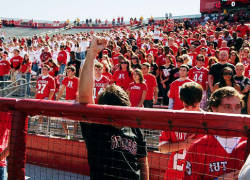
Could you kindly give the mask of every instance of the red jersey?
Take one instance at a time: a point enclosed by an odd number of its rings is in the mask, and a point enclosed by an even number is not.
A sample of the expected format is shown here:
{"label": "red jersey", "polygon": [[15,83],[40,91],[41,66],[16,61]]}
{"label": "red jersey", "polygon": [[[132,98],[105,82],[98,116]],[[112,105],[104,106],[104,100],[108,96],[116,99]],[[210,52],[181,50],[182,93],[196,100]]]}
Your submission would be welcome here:
{"label": "red jersey", "polygon": [[125,90],[127,90],[127,89],[129,85],[132,81],[132,77],[130,77],[128,71],[117,70],[119,71],[115,71],[115,73],[113,75],[113,80],[116,84],[117,85],[121,87]]}
{"label": "red jersey", "polygon": [[60,51],[58,54],[57,60],[59,64],[66,64],[67,62],[67,55],[66,51],[62,50],[64,51]]}
{"label": "red jersey", "polygon": [[147,85],[144,83],[137,83],[133,82],[129,84],[128,90],[130,93],[129,98],[131,103],[131,107],[137,107],[139,103],[140,102],[142,97],[143,91],[147,91]]}
{"label": "red jersey", "polygon": [[183,81],[179,79],[178,79],[174,81],[170,84],[169,97],[170,99],[171,97],[174,101],[173,109],[175,110],[179,110],[184,108],[183,102],[180,100],[179,93],[181,87],[184,83],[188,82],[192,82],[192,80],[188,79],[187,79]]}
{"label": "red jersey", "polygon": [[[164,180],[168,180],[183,179],[185,167],[185,163],[186,149],[182,150],[180,150],[176,152],[172,152],[169,158],[168,162],[168,166],[166,171],[164,175]],[[159,145],[175,143],[180,142],[186,140],[187,136],[187,133],[180,132],[166,131],[162,131],[160,136],[159,139]]]}
{"label": "red jersey", "polygon": [[247,67],[245,67],[245,76],[249,78],[250,78],[250,65],[249,63]]}
{"label": "red jersey", "polygon": [[[0,112],[0,118],[1,116],[0,121],[0,154],[6,149],[8,145],[8,141],[11,128],[11,120],[12,118],[11,113],[7,112]],[[6,158],[2,160],[0,160],[0,167],[6,167],[7,165]]]}
{"label": "red jersey", "polygon": [[95,79],[95,82],[93,90],[93,97],[95,101],[95,103],[96,105],[98,101],[98,97],[101,92],[103,92],[104,88],[106,88],[106,87],[110,82],[110,80],[105,76],[101,76],[101,78],[99,79]]}
{"label": "red jersey", "polygon": [[66,87],[66,98],[64,99],[69,100],[76,100],[76,98],[78,90],[79,79],[77,77],[73,77],[72,79],[68,77],[65,77],[63,81],[62,80],[62,84]]}
{"label": "red jersey", "polygon": [[31,73],[31,62],[28,62],[24,64],[21,64],[20,71],[22,73],[26,73],[27,72]]}
{"label": "red jersey", "polygon": [[8,75],[10,71],[11,66],[10,65],[9,61],[5,60],[1,60],[0,63],[0,76]]}
{"label": "red jersey", "polygon": [[196,66],[192,68],[189,71],[189,78],[194,81],[201,85],[203,88],[203,90],[206,90],[206,85],[208,81],[208,71],[209,73],[208,69],[207,69],[203,67],[200,68],[200,69]]}
{"label": "red jersey", "polygon": [[118,56],[122,54],[118,53],[112,53],[112,59],[113,65],[114,67],[117,63],[118,64],[119,61]]}
{"label": "red jersey", "polygon": [[36,99],[42,99],[49,98],[49,95],[51,91],[55,92],[55,82],[54,78],[49,75],[43,78],[43,76],[40,76],[37,80],[36,91],[37,89],[36,94]]}
{"label": "red jersey", "polygon": [[240,169],[244,163],[244,158],[246,150],[246,142],[245,138],[240,138],[235,137],[231,138],[224,138],[217,136],[209,135],[205,135],[197,141],[188,149],[186,157],[186,164],[185,168],[186,168],[184,179],[187,180],[191,179],[192,180],[213,180],[222,175],[226,173],[232,172],[232,171]]}
{"label": "red jersey", "polygon": [[153,100],[154,94],[154,90],[156,86],[157,88],[157,82],[155,76],[151,74],[146,74],[148,75],[144,75],[144,79],[147,86],[147,94],[145,100]]}
{"label": "red jersey", "polygon": [[23,60],[24,59],[20,56],[15,56],[17,57],[13,57],[10,59],[11,67],[15,69],[19,69],[19,67],[20,67]]}
{"label": "red jersey", "polygon": [[112,74],[108,72],[103,72],[102,75],[105,76],[110,80],[112,79]]}

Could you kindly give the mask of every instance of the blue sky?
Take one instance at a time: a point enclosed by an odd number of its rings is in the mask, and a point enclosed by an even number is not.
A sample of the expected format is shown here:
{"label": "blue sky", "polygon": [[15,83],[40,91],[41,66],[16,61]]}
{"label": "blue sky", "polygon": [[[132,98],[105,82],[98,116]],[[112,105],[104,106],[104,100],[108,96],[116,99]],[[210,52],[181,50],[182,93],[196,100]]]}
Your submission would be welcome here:
{"label": "blue sky", "polygon": [[106,19],[112,19],[113,17],[124,16],[125,20],[127,20],[131,17],[138,17],[142,16],[146,18],[151,16],[156,17],[164,17],[166,12],[171,12],[174,16],[179,15],[185,15],[198,14],[200,9],[200,0],[3,0],[1,3],[1,7],[0,17],[19,18],[28,19],[51,20],[74,20],[79,17],[82,20],[90,17],[94,19],[99,18],[103,20]]}

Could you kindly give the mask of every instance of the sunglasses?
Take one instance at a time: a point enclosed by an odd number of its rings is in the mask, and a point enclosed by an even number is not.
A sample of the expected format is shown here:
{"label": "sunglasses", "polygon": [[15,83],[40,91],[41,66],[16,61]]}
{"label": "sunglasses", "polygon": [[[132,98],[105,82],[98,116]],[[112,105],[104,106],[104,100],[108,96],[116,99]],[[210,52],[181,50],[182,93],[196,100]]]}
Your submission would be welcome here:
{"label": "sunglasses", "polygon": [[128,64],[126,62],[122,62],[119,64]]}
{"label": "sunglasses", "polygon": [[223,75],[232,75],[232,72],[224,72]]}
{"label": "sunglasses", "polygon": [[204,61],[204,59],[197,59],[197,61]]}

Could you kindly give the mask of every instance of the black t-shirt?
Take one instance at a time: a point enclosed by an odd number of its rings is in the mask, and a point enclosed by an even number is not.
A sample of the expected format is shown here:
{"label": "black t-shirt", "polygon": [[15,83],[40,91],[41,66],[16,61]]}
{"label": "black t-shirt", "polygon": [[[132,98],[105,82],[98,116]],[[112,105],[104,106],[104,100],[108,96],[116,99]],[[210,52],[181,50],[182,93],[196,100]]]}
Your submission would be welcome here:
{"label": "black t-shirt", "polygon": [[82,135],[85,140],[88,153],[88,158],[90,169],[90,174],[91,180],[97,180],[106,179],[110,180],[115,179],[119,179],[140,180],[140,164],[139,159],[144,157],[147,155],[146,150],[146,143],[143,139],[143,136],[140,129],[136,128],[125,128],[119,129],[112,126],[93,124],[84,123],[80,123],[82,130]]}
{"label": "black t-shirt", "polygon": [[234,65],[233,65],[229,63],[222,64],[220,63],[216,63],[212,65],[209,71],[209,75],[212,75],[214,79],[213,81],[213,85],[220,81],[221,75],[221,71],[222,73],[223,68],[228,67],[229,67],[233,70],[233,74],[235,74],[235,69]]}
{"label": "black t-shirt", "polygon": [[178,71],[177,67],[176,69],[175,66],[171,64],[169,67],[163,66],[160,67],[162,72],[162,79],[164,80],[168,78],[168,79],[165,83],[165,85],[168,87],[175,79],[176,81],[176,77],[174,76]]}
{"label": "black t-shirt", "polygon": [[240,85],[241,91],[247,86],[245,85],[250,85],[250,81],[249,78],[243,76],[237,77],[239,76],[234,76],[234,79],[236,83]]}

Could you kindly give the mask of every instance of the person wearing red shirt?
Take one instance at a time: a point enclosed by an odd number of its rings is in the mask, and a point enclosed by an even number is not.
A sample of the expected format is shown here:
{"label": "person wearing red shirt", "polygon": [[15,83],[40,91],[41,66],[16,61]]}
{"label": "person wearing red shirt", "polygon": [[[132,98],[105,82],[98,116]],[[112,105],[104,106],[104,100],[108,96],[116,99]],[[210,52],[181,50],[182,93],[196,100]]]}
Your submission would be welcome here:
{"label": "person wearing red shirt", "polygon": [[7,180],[7,163],[6,158],[8,157],[9,153],[9,145],[11,126],[11,122],[12,116],[10,112],[0,112],[0,148],[0,179],[3,180]]}
{"label": "person wearing red shirt", "polygon": [[201,44],[194,50],[198,53],[200,53],[201,48],[205,48],[207,54],[210,54],[210,52],[206,42],[206,39],[202,38],[200,41]]}
{"label": "person wearing red shirt", "polygon": [[[56,100],[60,100],[60,99],[62,95],[66,88],[66,95],[65,100],[69,102],[77,102],[78,100],[78,90],[79,78],[78,78],[75,76],[76,70],[74,66],[70,66],[66,68],[67,73],[67,77],[64,78],[58,94],[56,98]],[[66,119],[62,121],[62,126],[66,135],[67,140],[68,139],[70,138],[69,133],[69,131],[67,125],[67,121],[73,122],[74,124],[73,134],[73,138],[77,137],[76,136],[77,130],[77,122],[68,120],[69,119]]]}
{"label": "person wearing red shirt", "polygon": [[120,62],[119,70],[115,71],[113,75],[113,80],[111,81],[115,82],[115,84],[121,87],[125,90],[127,90],[127,89],[129,85],[132,81],[132,73],[129,66],[129,63],[124,57],[122,61],[121,59]]}
{"label": "person wearing red shirt", "polygon": [[[8,53],[6,52],[5,51],[2,55],[2,59],[0,61],[0,81],[6,81],[10,72],[11,67],[10,63],[7,59]],[[6,87],[5,86],[5,83],[1,83],[0,86],[2,88]]]}
{"label": "person wearing red shirt", "polygon": [[118,57],[122,54],[120,52],[121,48],[117,46],[112,53],[112,60],[113,66],[117,65],[119,62],[119,58]]}
{"label": "person wearing red shirt", "polygon": [[[29,56],[30,55],[26,54],[24,56],[23,63],[22,61],[21,66],[19,70],[22,75],[26,79],[26,83],[28,83],[30,82],[31,74],[31,70],[32,64],[29,58]],[[30,95],[30,86],[31,85],[27,84],[26,88],[27,92],[26,92],[29,97]]]}
{"label": "person wearing red shirt", "polygon": [[148,51],[147,50],[147,54],[152,53],[154,56],[155,58],[157,56],[158,50],[158,49],[154,47],[154,43],[151,41],[150,40],[149,45],[150,47]]}
{"label": "person wearing red shirt", "polygon": [[103,71],[103,65],[101,63],[97,63],[94,65],[95,69],[95,81],[93,89],[93,98],[96,104],[97,104],[98,100],[99,94],[101,94],[104,90],[110,83],[110,79],[109,79],[105,76],[102,75]]}
{"label": "person wearing red shirt", "polygon": [[156,56],[156,63],[158,66],[159,67],[163,65],[165,65],[166,57],[164,53],[164,50],[162,46],[161,45],[158,49],[158,52]]}
{"label": "person wearing red shirt", "polygon": [[133,76],[134,82],[130,83],[128,88],[127,91],[131,104],[131,107],[143,107],[143,105],[147,92],[147,86],[144,82],[143,74],[142,74],[141,70],[137,69],[136,68],[133,72]]}
{"label": "person wearing red shirt", "polygon": [[179,48],[175,45],[174,40],[172,37],[169,37],[168,44],[170,48],[171,50],[172,48],[173,54],[176,58],[177,55],[178,49]]}
{"label": "person wearing red shirt", "polygon": [[57,59],[59,66],[60,64],[59,73],[59,74],[63,74],[64,72],[65,66],[66,68],[67,58],[67,54],[65,50],[64,46],[60,46],[60,53],[59,51]]}
{"label": "person wearing red shirt", "polygon": [[[50,67],[48,65],[44,65],[42,69],[42,74],[39,78],[38,76],[36,87],[36,93],[35,98],[38,99],[52,100],[53,97],[55,92],[55,82],[54,78],[49,75]],[[38,127],[37,131],[42,131],[42,123],[43,121],[42,116],[40,116],[38,122]]]}
{"label": "person wearing red shirt", "polygon": [[153,104],[155,104],[157,103],[158,95],[158,88],[156,78],[153,74],[149,73],[150,69],[150,64],[148,63],[143,63],[142,67],[142,71],[145,82],[147,86],[147,94],[144,101],[144,107],[149,108],[153,108]]}
{"label": "person wearing red shirt", "polygon": [[47,46],[45,46],[40,56],[41,61],[42,65],[42,67],[45,63],[46,65],[49,60],[50,58],[51,60],[52,56],[50,52],[49,51],[49,47]]}
{"label": "person wearing red shirt", "polygon": [[[187,151],[185,168],[186,168],[184,179],[187,180],[192,179],[190,180],[204,179],[208,180],[219,179],[237,179],[238,172],[244,163],[244,159],[246,155],[246,139],[241,137],[234,137],[211,135],[205,135],[197,141],[193,143]],[[228,113],[241,114],[241,96],[238,91],[231,87],[224,87],[217,90],[211,95],[209,107],[212,112],[224,113]]]}
{"label": "person wearing red shirt", "polygon": [[[185,158],[187,149],[196,141],[201,137],[204,135],[202,135],[188,134],[183,132],[163,131],[162,131],[160,136],[159,151],[162,153],[171,153],[171,154],[168,161],[168,166],[164,176],[164,180],[168,180],[183,179],[185,170]],[[198,84],[194,82],[187,82],[181,86],[180,93],[180,99],[183,101],[184,107],[183,111],[202,111],[200,108],[200,102],[202,98],[202,94],[203,90],[201,86]]]}
{"label": "person wearing red shirt", "polygon": [[208,85],[208,72],[209,72],[207,68],[204,68],[204,64],[205,60],[203,55],[199,54],[196,61],[197,62],[195,67],[191,68],[189,71],[189,78],[194,81],[201,85],[204,91],[203,92],[203,97],[201,103],[201,108],[204,109],[206,108],[206,101],[207,97],[206,92]]}
{"label": "person wearing red shirt", "polygon": [[14,81],[18,78],[17,75],[20,68],[21,64],[23,60],[23,59],[20,55],[19,56],[20,52],[18,49],[14,49],[13,54],[14,52],[14,58],[13,56],[10,60],[11,68],[11,80]]}
{"label": "person wearing red shirt", "polygon": [[243,20],[240,25],[237,26],[236,31],[238,32],[238,36],[242,38],[245,36],[243,35],[249,34],[249,28],[246,24],[245,26]]}
{"label": "person wearing red shirt", "polygon": [[170,89],[168,94],[169,98],[169,104],[168,108],[170,109],[179,110],[184,108],[183,103],[180,99],[179,94],[180,89],[183,84],[187,82],[191,82],[192,80],[189,79],[188,76],[189,67],[188,66],[183,64],[183,65],[180,66],[179,73],[179,78],[170,84]]}
{"label": "person wearing red shirt", "polygon": [[219,51],[227,51],[229,55],[230,53],[229,54],[230,49],[231,48],[227,47],[227,41],[223,40],[221,44],[221,48],[219,48]]}
{"label": "person wearing red shirt", "polygon": [[55,63],[53,59],[50,59],[48,62],[48,64],[50,67],[49,75],[55,78],[58,74],[59,70],[59,68],[57,64]]}

